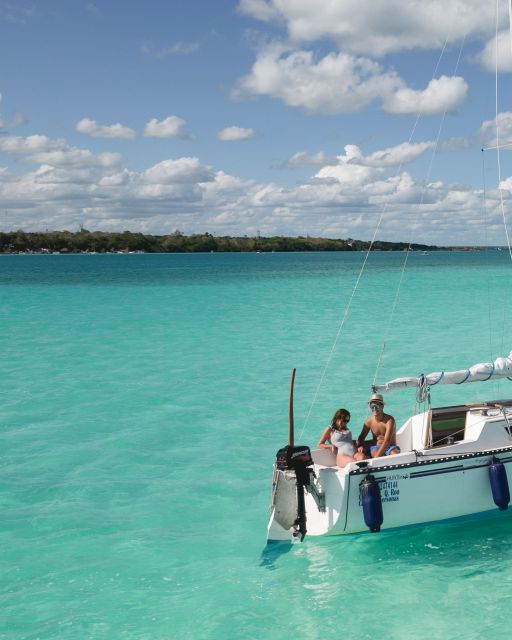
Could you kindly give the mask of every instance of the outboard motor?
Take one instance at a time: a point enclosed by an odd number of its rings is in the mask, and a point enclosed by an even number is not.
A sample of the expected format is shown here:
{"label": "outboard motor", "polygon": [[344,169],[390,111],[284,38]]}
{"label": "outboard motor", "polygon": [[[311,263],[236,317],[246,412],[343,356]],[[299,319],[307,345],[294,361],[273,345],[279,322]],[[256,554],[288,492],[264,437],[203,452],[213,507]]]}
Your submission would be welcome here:
{"label": "outboard motor", "polygon": [[304,495],[304,487],[309,484],[311,474],[314,474],[312,467],[313,461],[309,447],[305,446],[293,446],[287,445],[278,451],[276,457],[276,468],[282,471],[291,470],[295,471],[297,494],[297,518],[294,523],[296,530],[295,536],[300,536],[300,540],[303,540],[307,532],[306,525],[306,517]]}
{"label": "outboard motor", "polygon": [[504,464],[497,458],[493,456],[489,465],[489,478],[494,502],[500,510],[506,510],[510,501],[510,494],[506,471]]}
{"label": "outboard motor", "polygon": [[369,474],[360,482],[360,496],[365,522],[371,532],[379,532],[383,521],[383,517],[382,504],[379,485],[374,476]]}

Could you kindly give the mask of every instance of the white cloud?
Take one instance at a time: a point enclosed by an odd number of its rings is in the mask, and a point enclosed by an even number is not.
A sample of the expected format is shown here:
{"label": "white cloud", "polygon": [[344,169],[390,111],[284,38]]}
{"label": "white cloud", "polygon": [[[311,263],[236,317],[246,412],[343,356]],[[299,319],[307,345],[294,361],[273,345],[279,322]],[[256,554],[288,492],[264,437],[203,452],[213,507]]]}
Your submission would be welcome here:
{"label": "white cloud", "polygon": [[238,10],[242,13],[262,21],[269,21],[272,19],[279,19],[280,15],[279,10],[271,3],[267,2],[264,0],[240,0],[238,7]]}
{"label": "white cloud", "polygon": [[133,174],[132,174],[126,169],[122,169],[124,170],[114,173],[102,176],[98,183],[99,187],[119,187],[124,186],[128,184]]}
{"label": "white cloud", "polygon": [[92,171],[90,167],[84,167],[79,165],[75,166],[67,166],[61,167],[44,164],[42,164],[37,170],[33,172],[34,182],[39,185],[61,185],[65,184],[74,185],[79,188],[83,185],[94,186],[97,181],[99,176],[98,172]]}
{"label": "white cloud", "polygon": [[[498,32],[498,72],[512,72],[512,56],[510,36],[509,30]],[[477,58],[483,68],[489,71],[494,72],[496,68],[496,38],[494,35],[487,43]]]}
{"label": "white cloud", "polygon": [[111,125],[100,125],[94,120],[84,118],[77,123],[75,127],[76,131],[94,137],[116,139],[131,139],[135,138],[135,132],[130,128],[118,123]]}
{"label": "white cloud", "polygon": [[[497,117],[483,122],[479,129],[469,135],[464,137],[450,138],[443,142],[443,149],[447,151],[460,151],[478,145],[482,147],[496,147],[498,138],[500,147],[512,144],[512,112],[500,112]],[[496,126],[496,121],[498,124],[498,132]]]}
{"label": "white cloud", "polygon": [[173,207],[193,204],[201,202],[202,197],[202,191],[198,185],[191,183],[179,184],[163,184],[159,183],[153,184],[148,184],[140,183],[132,193],[132,197],[136,197],[144,200],[150,203],[152,202],[157,203],[164,200],[172,204]]}
{"label": "white cloud", "polygon": [[[490,35],[494,30],[494,3],[477,0],[430,0],[426,2],[422,0],[373,0],[367,3],[356,0],[345,0],[336,2],[320,0],[243,0],[239,4],[239,10],[257,20],[283,22],[286,26],[290,39],[298,43],[316,41],[328,38],[333,40],[342,48],[355,53],[377,56],[404,50],[441,48],[445,42],[452,43],[468,38]],[[505,19],[505,10],[501,15]]]}
{"label": "white cloud", "polygon": [[66,147],[67,145],[65,141],[61,139],[52,140],[42,135],[35,134],[27,137],[26,138],[15,136],[0,137],[0,151],[7,153],[18,154],[37,152],[43,152],[55,149],[60,149]]}
{"label": "white cloud", "polygon": [[324,166],[316,173],[314,177],[322,180],[328,179],[332,179],[341,185],[348,186],[352,184],[355,192],[359,186],[360,186],[377,177],[377,172],[375,168],[365,165],[363,157],[359,148],[355,145],[345,145],[345,155],[341,155],[337,157],[337,164],[332,164]]}
{"label": "white cloud", "polygon": [[353,167],[357,166],[378,169],[386,169],[391,167],[402,166],[415,160],[426,151],[434,148],[435,144],[432,140],[418,143],[405,142],[398,145],[374,152],[364,157],[358,145],[345,145],[345,155],[339,155],[335,160],[329,159],[315,177],[323,178],[332,177],[342,181],[352,178],[355,171],[362,175],[370,175],[370,172],[361,171]]}
{"label": "white cloud", "polygon": [[231,141],[246,140],[254,137],[254,130],[251,128],[244,128],[236,126],[231,126],[225,128],[217,133],[217,138],[222,141]]}
{"label": "white cloud", "polygon": [[[127,228],[154,233],[167,233],[179,228],[189,233],[207,230],[214,233],[240,235],[256,233],[286,235],[308,234],[335,237],[370,238],[374,230],[375,219],[386,205],[385,219],[379,238],[406,241],[413,231],[413,240],[447,244],[453,242],[477,244],[481,239],[481,195],[464,185],[450,185],[438,181],[426,185],[408,172],[397,167],[413,160],[433,147],[433,142],[405,143],[363,154],[358,146],[350,145],[334,160],[316,153],[305,159],[302,151],[294,155],[295,161],[326,162],[305,182],[289,188],[276,184],[243,180],[204,164],[196,157],[169,158],[140,171],[127,170],[118,154],[93,154],[90,150],[70,147],[63,141],[52,141],[42,135],[25,138],[0,138],[0,142],[23,158],[40,164],[33,170],[17,174],[1,169],[0,194],[3,210],[3,227],[32,229],[51,228],[78,228],[80,223],[91,229],[120,230]],[[490,222],[489,242],[498,242],[499,194],[490,190],[487,194],[488,218]],[[503,184],[507,189],[511,181],[504,176]]]}
{"label": "white cloud", "polygon": [[415,90],[404,87],[387,97],[384,102],[384,110],[390,113],[401,114],[419,113],[423,115],[429,115],[454,111],[467,99],[468,85],[462,77],[452,77],[442,76],[438,78],[432,79],[424,90]]}
{"label": "white cloud", "polygon": [[186,121],[179,117],[173,115],[159,121],[155,118],[151,119],[146,125],[144,131],[144,136],[148,137],[173,138],[190,139],[191,135],[186,132]]}
{"label": "white cloud", "polygon": [[72,148],[38,152],[27,156],[27,160],[34,163],[38,163],[47,164],[54,167],[73,168],[79,167],[84,168],[92,168],[96,167],[103,168],[113,168],[119,166],[122,158],[120,154],[107,152],[96,155],[88,150]]}
{"label": "white cloud", "polygon": [[393,71],[384,71],[380,64],[367,58],[353,56],[347,53],[331,53],[317,60],[311,51],[290,51],[277,43],[261,49],[249,74],[240,79],[232,95],[235,99],[249,95],[268,96],[282,100],[287,105],[301,108],[311,113],[330,114],[357,112],[375,101],[381,102],[383,110],[393,114],[420,113],[427,115],[454,111],[467,97],[468,86],[462,77],[442,77],[431,80],[425,90],[414,90],[406,87],[404,81]]}
{"label": "white cloud", "polygon": [[[496,147],[498,138],[500,146],[512,143],[512,112],[500,112],[496,118],[484,121],[475,136],[476,140],[486,147]],[[496,126],[496,121],[498,124],[498,132]]]}
{"label": "white cloud", "polygon": [[365,58],[357,58],[345,53],[331,53],[317,61],[310,51],[288,51],[277,44],[265,48],[259,53],[250,73],[239,81],[237,88],[233,93],[234,98],[241,97],[245,94],[266,95],[280,99],[290,106],[300,107],[310,112],[332,114],[358,111],[377,98],[388,95],[401,88],[403,83],[394,72],[384,73],[379,64]]}
{"label": "white cloud", "polygon": [[368,166],[381,167],[381,168],[402,165],[412,162],[426,151],[434,148],[435,144],[432,140],[427,142],[415,143],[406,142],[395,146],[374,152],[364,158],[363,163]]}
{"label": "white cloud", "polygon": [[292,156],[282,163],[281,168],[294,169],[320,165],[333,164],[337,162],[336,158],[327,156],[324,152],[318,152],[315,154],[309,154],[303,151],[299,151],[292,155]]}
{"label": "white cloud", "polygon": [[202,165],[197,157],[183,157],[176,160],[165,160],[151,167],[144,172],[142,177],[146,182],[160,184],[188,183],[199,182],[205,182],[213,180],[214,174],[213,170],[209,167]]}

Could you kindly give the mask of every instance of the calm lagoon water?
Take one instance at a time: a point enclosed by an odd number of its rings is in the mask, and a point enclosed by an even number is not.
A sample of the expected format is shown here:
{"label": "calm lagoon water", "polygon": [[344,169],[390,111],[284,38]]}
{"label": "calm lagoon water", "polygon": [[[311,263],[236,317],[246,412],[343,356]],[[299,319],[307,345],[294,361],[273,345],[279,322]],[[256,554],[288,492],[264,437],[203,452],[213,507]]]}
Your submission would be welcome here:
{"label": "calm lagoon water", "polygon": [[[501,638],[509,623],[512,582],[512,518],[502,514],[488,521],[424,526],[405,531],[337,538],[308,538],[301,546],[264,548],[274,453],[287,438],[287,400],[291,368],[297,366],[295,397],[296,431],[301,443],[312,445],[338,407],[349,407],[355,433],[366,416],[366,401],[383,340],[387,336],[379,380],[434,370],[460,368],[508,354],[512,346],[510,287],[512,266],[507,252],[444,253],[410,254],[394,317],[389,320],[405,254],[372,254],[340,336],[332,347],[365,254],[358,253],[44,256],[0,256],[0,352],[2,357],[0,503],[0,638],[7,640],[129,639],[138,640],[254,638],[265,640],[294,635],[303,638]],[[433,405],[512,397],[510,381],[435,389]],[[401,424],[414,407],[414,392],[390,394],[387,406]]]}

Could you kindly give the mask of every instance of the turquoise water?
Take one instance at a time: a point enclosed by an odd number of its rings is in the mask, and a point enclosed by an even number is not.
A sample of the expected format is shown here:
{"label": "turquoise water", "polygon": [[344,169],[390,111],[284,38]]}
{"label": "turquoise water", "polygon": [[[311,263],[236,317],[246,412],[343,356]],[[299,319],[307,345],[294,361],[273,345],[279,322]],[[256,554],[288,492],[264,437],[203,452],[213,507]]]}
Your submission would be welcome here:
{"label": "turquoise water", "polygon": [[[364,254],[252,254],[57,256],[0,256],[0,351],[2,355],[0,505],[0,636],[1,640],[256,638],[264,640],[295,635],[302,638],[501,638],[507,629],[512,581],[512,518],[502,514],[488,521],[423,526],[411,530],[342,538],[308,538],[301,546],[264,548],[274,452],[286,442],[289,380],[292,367],[297,367],[295,398],[296,431],[302,443],[313,445],[338,406],[349,407],[355,433],[366,416],[366,402],[384,336],[388,337],[379,380],[445,368],[459,368],[507,354],[512,346],[510,287],[512,268],[507,252],[410,254],[393,322],[388,321],[405,254],[372,254],[338,341],[333,345]],[[512,397],[510,381],[435,389],[433,405]],[[389,395],[388,408],[402,423],[414,407],[414,393],[408,391]]]}

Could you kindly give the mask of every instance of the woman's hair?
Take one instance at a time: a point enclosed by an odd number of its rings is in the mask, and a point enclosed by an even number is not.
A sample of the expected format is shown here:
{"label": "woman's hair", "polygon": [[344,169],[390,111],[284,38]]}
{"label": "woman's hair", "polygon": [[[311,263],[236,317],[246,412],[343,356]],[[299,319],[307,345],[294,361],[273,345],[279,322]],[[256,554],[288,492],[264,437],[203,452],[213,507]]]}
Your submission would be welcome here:
{"label": "woman's hair", "polygon": [[333,417],[331,423],[331,427],[335,429],[339,428],[338,427],[338,421],[343,418],[348,418],[349,420],[351,416],[349,411],[343,408],[339,408],[336,412]]}

